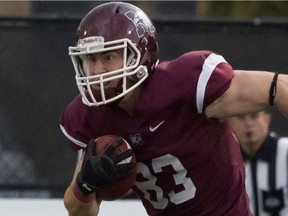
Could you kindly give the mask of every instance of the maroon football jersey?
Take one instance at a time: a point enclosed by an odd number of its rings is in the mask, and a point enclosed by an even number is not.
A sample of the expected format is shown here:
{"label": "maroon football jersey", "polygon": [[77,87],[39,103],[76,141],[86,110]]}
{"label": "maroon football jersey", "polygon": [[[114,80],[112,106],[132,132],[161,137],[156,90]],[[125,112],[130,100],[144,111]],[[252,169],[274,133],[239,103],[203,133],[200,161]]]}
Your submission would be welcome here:
{"label": "maroon football jersey", "polygon": [[233,69],[222,56],[206,51],[193,51],[185,54],[174,60],[159,64],[155,72],[150,78],[135,106],[133,116],[129,115],[114,104],[96,107],[89,107],[83,104],[79,94],[67,107],[61,118],[61,128],[64,134],[69,138],[74,149],[84,148],[90,139],[94,139],[105,134],[112,134],[120,136],[129,141],[136,154],[138,175],[133,189],[140,197],[149,215],[190,216],[200,216],[204,215],[217,216],[228,215],[247,216],[251,214],[248,206],[248,202],[244,184],[245,174],[239,147],[225,121],[207,118],[204,112],[206,107],[225,92],[229,88],[233,75]]}

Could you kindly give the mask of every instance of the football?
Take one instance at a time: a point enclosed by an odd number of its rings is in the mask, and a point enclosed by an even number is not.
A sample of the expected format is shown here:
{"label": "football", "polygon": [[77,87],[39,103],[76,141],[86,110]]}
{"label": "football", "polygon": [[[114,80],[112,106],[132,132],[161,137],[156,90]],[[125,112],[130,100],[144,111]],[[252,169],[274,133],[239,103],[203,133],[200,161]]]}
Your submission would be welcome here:
{"label": "football", "polygon": [[[103,200],[110,201],[118,199],[124,196],[131,188],[135,180],[137,173],[137,169],[135,165],[132,171],[132,175],[129,177],[121,179],[114,181],[103,187],[102,187],[96,191],[97,197],[98,197]],[[95,155],[99,155],[98,154],[103,152],[108,145],[115,140],[119,138],[119,136],[111,135],[104,135],[95,139]],[[127,149],[131,149],[131,147],[128,142],[124,139],[120,137],[123,140],[124,144],[120,146],[115,150],[114,155],[120,154],[122,152],[126,151]],[[128,163],[132,161],[136,162],[136,158],[134,153],[133,152],[132,156],[118,163]]]}

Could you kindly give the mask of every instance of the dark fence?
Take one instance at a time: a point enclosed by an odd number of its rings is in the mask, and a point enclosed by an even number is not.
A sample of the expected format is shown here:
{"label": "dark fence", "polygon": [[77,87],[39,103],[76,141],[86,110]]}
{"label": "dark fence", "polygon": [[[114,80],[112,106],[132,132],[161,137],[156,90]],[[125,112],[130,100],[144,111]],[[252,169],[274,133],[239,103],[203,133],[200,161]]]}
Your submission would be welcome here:
{"label": "dark fence", "polygon": [[[69,147],[66,139],[59,129],[58,120],[61,113],[66,105],[78,92],[74,79],[74,70],[68,54],[68,46],[75,44],[75,32],[80,19],[1,18],[0,23],[0,95],[1,99],[0,108],[0,196],[28,196],[61,197],[72,176],[77,155]],[[272,21],[258,20],[243,22],[239,21],[205,20],[200,21],[170,20],[154,20],[158,33],[161,60],[172,59],[189,50],[208,49],[221,54],[237,69],[270,70],[286,73],[287,69],[288,43],[288,21]],[[271,109],[274,116],[271,128],[282,135],[288,135],[288,127],[287,120],[275,110]]]}

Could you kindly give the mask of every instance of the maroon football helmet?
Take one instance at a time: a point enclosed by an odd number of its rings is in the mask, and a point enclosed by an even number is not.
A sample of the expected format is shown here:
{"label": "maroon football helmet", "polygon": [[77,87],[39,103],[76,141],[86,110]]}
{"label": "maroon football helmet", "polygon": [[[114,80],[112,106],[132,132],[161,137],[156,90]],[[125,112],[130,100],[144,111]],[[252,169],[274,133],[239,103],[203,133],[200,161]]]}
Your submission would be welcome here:
{"label": "maroon football helmet", "polygon": [[[90,106],[96,105],[96,106],[108,103],[116,100],[122,97],[142,83],[147,77],[153,73],[155,67],[158,63],[158,46],[155,27],[148,16],[140,9],[132,4],[120,2],[108,2],[100,5],[91,10],[82,20],[77,30],[77,45],[74,47],[69,47],[69,51],[76,73],[76,81],[84,103]],[[87,56],[96,53],[118,50],[123,50],[123,68],[107,72],[97,75],[91,75],[87,61]],[[121,86],[114,90],[105,88],[105,84],[114,79],[121,79]],[[99,91],[95,93],[90,85],[99,85]],[[127,79],[133,79],[133,86],[127,86]]]}

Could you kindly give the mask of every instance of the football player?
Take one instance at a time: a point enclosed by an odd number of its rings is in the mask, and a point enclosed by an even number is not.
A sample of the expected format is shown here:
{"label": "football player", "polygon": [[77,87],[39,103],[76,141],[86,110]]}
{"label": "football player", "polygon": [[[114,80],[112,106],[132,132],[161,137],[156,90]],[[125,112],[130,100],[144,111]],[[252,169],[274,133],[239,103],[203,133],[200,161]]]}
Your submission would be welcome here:
{"label": "football player", "polygon": [[[148,215],[165,215],[174,216],[209,215],[218,216],[228,215],[247,216],[251,214],[245,189],[245,172],[239,146],[227,123],[223,118],[263,110],[274,103],[284,115],[288,116],[288,79],[286,75],[270,72],[233,70],[232,66],[219,54],[208,51],[191,51],[180,56],[175,60],[158,63],[158,47],[156,30],[149,17],[140,9],[128,3],[116,2],[108,2],[100,5],[91,10],[82,20],[77,31],[77,45],[68,48],[76,73],[76,82],[80,93],[67,107],[61,116],[60,125],[63,132],[70,141],[73,149],[89,149],[95,144],[93,140],[101,135],[110,134],[120,136],[129,141],[136,155],[137,161],[137,175],[133,190],[140,197]],[[110,182],[129,175],[133,165],[120,166],[117,162],[131,155],[129,151],[116,159],[105,153],[96,156],[87,150],[78,162],[73,179],[64,196],[64,202],[70,216],[96,216],[101,202],[97,197],[97,189]]]}

